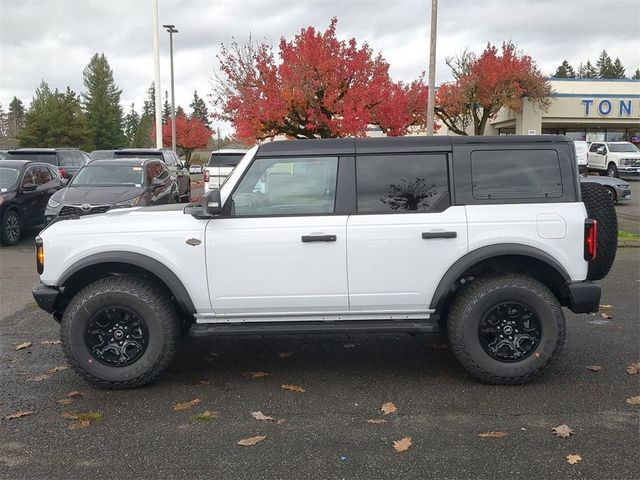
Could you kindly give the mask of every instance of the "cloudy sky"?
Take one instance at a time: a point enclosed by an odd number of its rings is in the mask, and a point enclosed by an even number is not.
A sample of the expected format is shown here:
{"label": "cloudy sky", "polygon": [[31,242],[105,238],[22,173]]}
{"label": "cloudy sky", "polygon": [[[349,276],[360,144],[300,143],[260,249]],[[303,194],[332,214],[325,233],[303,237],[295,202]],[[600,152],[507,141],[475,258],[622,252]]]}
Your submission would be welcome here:
{"label": "cloudy sky", "polygon": [[[159,24],[172,23],[181,31],[175,36],[176,102],[186,107],[190,102],[195,88],[203,98],[211,91],[210,80],[218,65],[216,57],[221,43],[229,43],[233,37],[243,41],[251,33],[254,39],[276,45],[281,36],[291,38],[300,28],[312,25],[324,30],[333,16],[338,16],[338,36],[366,42],[390,62],[393,79],[411,81],[427,68],[430,0],[159,0]],[[104,52],[113,68],[116,82],[123,89],[122,102],[127,105],[134,101],[139,110],[153,76],[151,0],[0,0],[0,103],[5,109],[14,94],[28,104],[42,78],[53,87],[64,89],[67,85],[78,92],[82,91],[82,71],[94,52]],[[444,58],[461,52],[466,46],[479,53],[489,41],[497,44],[510,39],[535,59],[545,73],[552,73],[565,57],[575,66],[589,58],[593,64],[604,47],[613,58],[620,57],[629,74],[640,67],[640,0],[439,0],[437,83],[451,79]],[[161,29],[161,87],[163,91],[169,87],[168,33]]]}

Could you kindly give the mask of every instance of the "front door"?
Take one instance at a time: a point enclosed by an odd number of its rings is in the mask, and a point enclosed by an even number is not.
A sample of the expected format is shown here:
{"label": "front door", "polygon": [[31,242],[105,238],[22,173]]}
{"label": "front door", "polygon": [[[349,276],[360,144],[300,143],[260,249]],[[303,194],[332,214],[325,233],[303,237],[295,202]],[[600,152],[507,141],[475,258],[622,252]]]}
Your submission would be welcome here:
{"label": "front door", "polygon": [[348,312],[346,260],[346,232],[347,216],[335,213],[338,157],[298,158],[257,158],[251,164],[228,201],[232,202],[230,215],[208,221],[206,236],[207,267],[210,299],[216,316],[229,317],[257,316],[267,320],[285,316],[305,319],[322,312]]}
{"label": "front door", "polygon": [[453,262],[467,251],[467,235],[465,206],[450,206],[446,154],[385,154],[381,155],[358,155],[356,162],[357,194],[357,213],[349,218],[347,230],[350,312],[383,312],[404,318],[421,318],[427,310],[439,281]]}

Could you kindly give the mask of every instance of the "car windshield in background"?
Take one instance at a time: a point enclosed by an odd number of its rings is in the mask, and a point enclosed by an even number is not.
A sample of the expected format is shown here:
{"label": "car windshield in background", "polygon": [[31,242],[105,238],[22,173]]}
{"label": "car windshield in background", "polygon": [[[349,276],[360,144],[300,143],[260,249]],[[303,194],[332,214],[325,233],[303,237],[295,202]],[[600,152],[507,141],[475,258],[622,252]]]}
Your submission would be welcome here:
{"label": "car windshield in background", "polygon": [[134,152],[128,151],[130,152],[122,151],[118,151],[114,153],[114,157],[141,158],[162,158],[162,152],[138,152],[132,151]]}
{"label": "car windshield in background", "polygon": [[95,151],[90,153],[90,156],[91,160],[104,159],[109,159],[114,157],[114,152],[110,150],[106,150],[102,151]]}
{"label": "car windshield in background", "polygon": [[123,165],[88,165],[80,170],[72,180],[71,185],[76,186],[84,186],[88,185],[95,186],[117,186],[124,185],[140,187],[143,183],[143,168],[139,166]]}
{"label": "car windshield in background", "polygon": [[46,163],[56,165],[56,160],[57,158],[55,152],[49,153],[31,153],[27,152],[23,153],[18,151],[14,152],[9,152],[8,158],[14,160],[27,160]]}
{"label": "car windshield in background", "polygon": [[0,189],[4,190],[6,189],[10,189],[16,185],[20,172],[19,170],[14,168],[0,167]]}
{"label": "car windshield in background", "polygon": [[215,167],[219,166],[222,167],[227,166],[231,166],[235,167],[240,161],[244,156],[244,153],[239,153],[235,154],[215,154],[211,156],[207,166],[211,167]]}
{"label": "car windshield in background", "polygon": [[635,153],[639,153],[640,151],[636,146],[631,143],[622,143],[620,144],[609,144],[609,150],[612,152]]}

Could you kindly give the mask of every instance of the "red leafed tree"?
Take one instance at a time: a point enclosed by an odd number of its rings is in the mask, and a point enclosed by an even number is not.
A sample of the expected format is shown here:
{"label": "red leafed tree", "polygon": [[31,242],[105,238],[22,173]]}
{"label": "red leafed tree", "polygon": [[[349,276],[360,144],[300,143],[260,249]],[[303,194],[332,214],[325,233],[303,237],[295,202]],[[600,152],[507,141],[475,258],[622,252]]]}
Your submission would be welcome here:
{"label": "red leafed tree", "polygon": [[424,126],[427,95],[427,89],[421,77],[410,84],[394,83],[389,76],[389,65],[380,55],[374,56],[366,43],[359,46],[355,39],[341,41],[336,38],[337,19],[333,17],[327,30],[321,33],[312,27],[303,28],[291,41],[282,38],[279,45],[277,62],[272,48],[265,44],[260,45],[232,43],[230,47],[223,46],[220,54],[221,72],[218,76],[214,93],[219,118],[231,121],[235,127],[237,136],[246,142],[271,138],[282,134],[295,139],[355,136],[365,136],[368,125],[378,125],[387,135],[404,135],[411,126]]}
{"label": "red leafed tree", "polygon": [[488,120],[495,117],[501,108],[506,107],[521,112],[525,96],[539,109],[546,110],[550,104],[551,87],[547,79],[537,67],[531,57],[518,51],[513,43],[503,43],[501,50],[489,44],[480,56],[476,58],[474,54],[466,51],[460,57],[447,59],[447,63],[452,70],[455,82],[442,84],[437,92],[435,109],[436,115],[450,130],[458,134],[467,135],[467,128],[472,125],[475,135],[483,135]]}
{"label": "red leafed tree", "polygon": [[[190,163],[191,154],[196,149],[206,147],[208,141],[212,135],[212,131],[199,118],[190,118],[184,115],[176,115],[176,146],[184,152],[186,163]],[[172,137],[171,121],[170,117],[162,127],[164,147],[171,147]],[[155,127],[153,127],[151,137],[155,139]]]}

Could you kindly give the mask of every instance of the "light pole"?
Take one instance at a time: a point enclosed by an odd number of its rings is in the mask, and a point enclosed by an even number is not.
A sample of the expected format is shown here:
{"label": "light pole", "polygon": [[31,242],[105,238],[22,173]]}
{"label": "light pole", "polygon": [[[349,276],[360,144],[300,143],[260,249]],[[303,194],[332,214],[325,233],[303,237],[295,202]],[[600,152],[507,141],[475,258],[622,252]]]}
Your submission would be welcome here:
{"label": "light pole", "polygon": [[176,126],[175,107],[174,84],[174,76],[173,53],[173,34],[179,32],[175,27],[175,25],[168,24],[162,26],[166,29],[170,36],[170,64],[171,86],[171,118],[172,150],[176,153]]}
{"label": "light pole", "polygon": [[432,0],[431,16],[430,49],[428,79],[427,121],[426,127],[427,131],[427,135],[431,136],[434,132],[434,112],[435,90],[435,73],[436,51],[437,18],[437,0]]}
{"label": "light pole", "polygon": [[158,9],[158,0],[152,0],[152,27],[153,39],[154,61],[154,82],[155,104],[156,148],[162,148],[163,144],[162,137],[161,97],[160,78],[160,66],[159,43]]}

